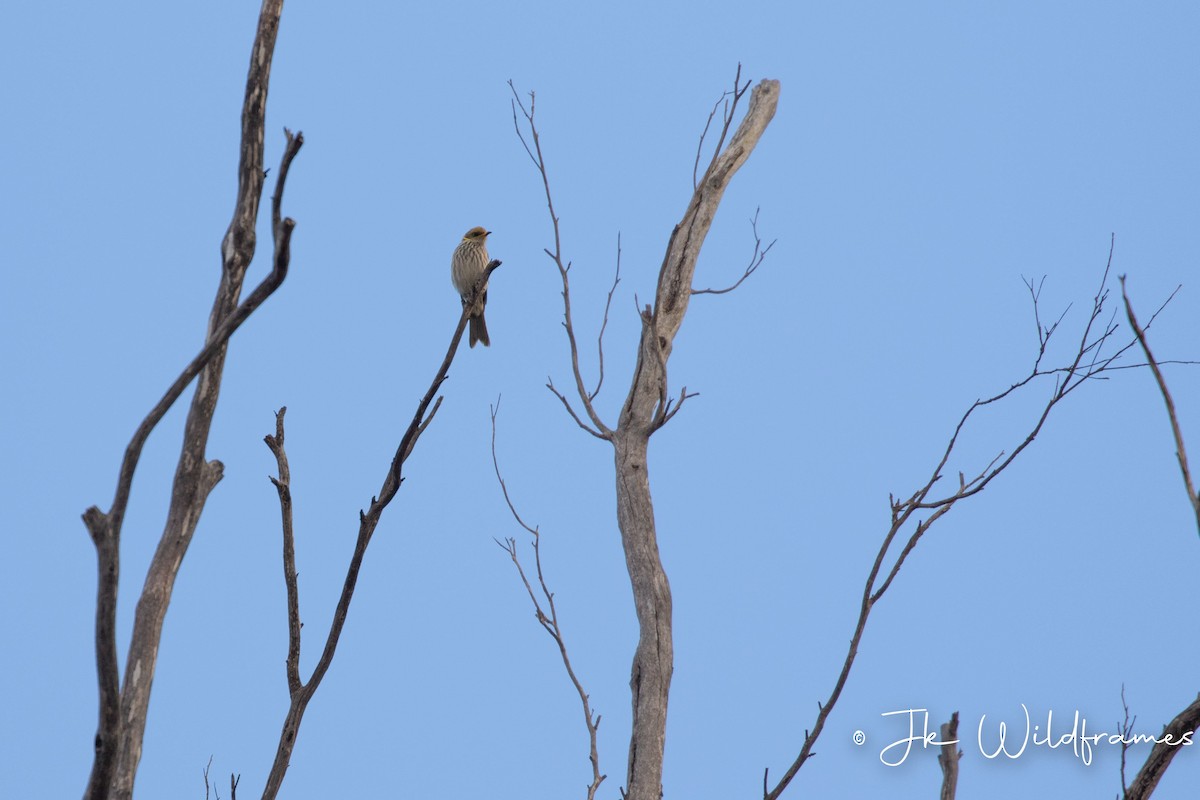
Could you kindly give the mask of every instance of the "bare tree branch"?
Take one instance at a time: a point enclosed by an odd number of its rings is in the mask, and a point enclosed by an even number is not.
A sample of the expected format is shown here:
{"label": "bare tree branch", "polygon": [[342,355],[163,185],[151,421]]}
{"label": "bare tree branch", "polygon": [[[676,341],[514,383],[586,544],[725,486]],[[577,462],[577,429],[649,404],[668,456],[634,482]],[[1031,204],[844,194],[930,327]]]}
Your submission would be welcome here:
{"label": "bare tree branch", "polygon": [[[1036,437],[1054,405],[1087,381],[1104,379],[1104,374],[1114,368],[1114,363],[1136,344],[1136,339],[1131,339],[1110,355],[1100,356],[1118,326],[1111,322],[1105,323],[1100,333],[1096,332],[1097,323],[1104,314],[1104,304],[1108,294],[1107,281],[1110,273],[1113,253],[1110,245],[1109,255],[1088,321],[1083,328],[1076,356],[1067,366],[1054,369],[1042,369],[1041,363],[1048,339],[1058,327],[1058,322],[1046,329],[1038,320],[1039,329],[1045,330],[1045,337],[1040,343],[1038,355],[1030,374],[1004,391],[984,400],[977,400],[961,418],[930,481],[922,491],[913,510],[934,508],[980,492],[1022,452]],[[968,419],[976,409],[1001,401],[1014,392],[1045,376],[1055,376],[1056,382],[1055,390],[1037,422],[1023,441],[1009,454],[1005,455],[964,487],[962,497],[955,495],[935,501],[926,501],[926,497],[941,474]]]}
{"label": "bare tree branch", "polygon": [[956,795],[958,768],[962,753],[958,748],[958,734],[959,714],[956,710],[949,721],[940,726],[941,747],[938,762],[943,774],[943,779],[940,795],[940,800],[954,800]]}
{"label": "bare tree branch", "polygon": [[[728,112],[728,98],[731,93],[727,91],[722,93],[714,105],[707,119],[698,141],[696,154],[693,169],[693,192],[698,188],[698,169],[703,150],[704,141],[718,110],[724,105],[726,110],[723,116],[723,120]],[[740,79],[740,62],[735,80],[735,89]]]}
{"label": "bare tree branch", "polygon": [[608,436],[604,432],[596,430],[581,419],[577,414],[567,397],[554,386],[552,379],[548,378],[547,387],[561,402],[569,415],[581,429],[594,436],[601,439],[607,440]]}
{"label": "bare tree branch", "polygon": [[1165,726],[1145,763],[1125,793],[1126,800],[1145,800],[1151,796],[1183,743],[1193,741],[1192,737],[1200,725],[1200,696]]}
{"label": "bare tree branch", "polygon": [[434,397],[444,381],[468,323],[470,312],[491,275],[502,263],[493,258],[475,285],[469,302],[465,303],[445,356],[402,437],[377,497],[373,497],[367,511],[360,511],[360,524],[355,546],[322,653],[307,682],[300,682],[298,669],[300,624],[294,564],[288,565],[291,530],[289,472],[283,445],[283,411],[276,415],[276,434],[264,440],[277,457],[280,475],[272,481],[279,492],[284,523],[285,580],[288,593],[289,650],[287,667],[290,703],[282,728],[275,758],[263,794],[264,800],[271,800],[277,796],[290,763],[290,759],[307,705],[319,687],[333,660],[348,613],[366,551],[384,511],[396,495],[403,480],[402,467],[440,405],[440,398],[434,403]]}
{"label": "bare tree branch", "polygon": [[[673,416],[669,398],[666,365],[688,306],[697,260],[727,186],[757,145],[775,113],[780,93],[779,81],[763,80],[752,89],[748,109],[726,147],[717,149],[679,224],[674,227],[659,274],[653,310],[642,313],[642,329],[633,379],[612,440],[617,478],[617,515],[639,623],[639,638],[630,675],[633,698],[633,731],[630,742],[627,793],[628,800],[660,800],[667,706],[673,665],[672,604],[669,583],[660,557],[648,475],[648,448],[650,436]],[[738,101],[750,83],[737,90],[726,113],[721,145],[736,113]]]}
{"label": "bare tree branch", "polygon": [[600,785],[608,776],[600,773],[598,751],[598,727],[602,718],[592,712],[589,697],[572,666],[557,614],[554,598],[546,583],[540,558],[540,532],[536,526],[530,527],[520,516],[509,494],[498,464],[496,449],[496,420],[500,403],[498,398],[496,405],[491,408],[491,422],[492,426],[491,449],[495,473],[508,507],[518,525],[531,535],[537,576],[542,596],[545,601],[545,608],[530,584],[517,554],[515,538],[508,538],[497,542],[509,555],[534,606],[537,621],[556,643],[565,669],[580,699],[590,743],[589,759],[592,766],[592,782],[588,785],[587,799],[593,800]]}
{"label": "bare tree branch", "polygon": [[1120,745],[1120,776],[1122,792],[1122,798],[1128,799],[1128,786],[1126,778],[1126,765],[1129,746],[1133,741],[1133,729],[1136,722],[1136,715],[1131,720],[1129,707],[1125,695],[1125,687],[1122,683],[1121,692],[1121,697],[1124,715],[1122,723],[1119,724],[1118,729],[1121,740]]}
{"label": "bare tree branch", "polygon": [[1039,344],[1038,356],[1034,363],[1035,370],[1039,367],[1051,337],[1073,305],[1069,303],[1056,322],[1049,326],[1044,326],[1040,320],[1039,302],[1042,289],[1047,277],[1043,275],[1035,290],[1032,280],[1026,280],[1022,278],[1029,291],[1031,298],[1037,336]]}
{"label": "bare tree branch", "polygon": [[699,184],[696,175],[705,139],[717,110],[724,106],[722,117],[722,129],[709,164],[709,170],[720,154],[734,116],[734,110],[749,86],[749,80],[744,84],[740,83],[741,65],[739,61],[735,74],[733,89],[725,92],[718,99],[710,113],[699,139],[693,171],[693,189],[694,193],[698,190]]}
{"label": "bare tree branch", "polygon": [[763,249],[762,241],[758,233],[757,228],[759,209],[756,209],[755,216],[751,219],[752,231],[754,238],[754,248],[750,261],[743,274],[734,284],[722,289],[692,289],[692,295],[705,294],[723,294],[731,292],[737,288],[756,271],[763,261],[767,254],[778,240],[773,240]]}
{"label": "bare tree branch", "polygon": [[285,449],[284,419],[287,408],[282,406],[276,414],[276,431],[274,435],[265,436],[264,441],[276,458],[278,477],[269,478],[277,490],[280,503],[283,538],[283,562],[287,601],[289,644],[286,662],[287,683],[290,695],[298,692],[302,684],[299,672],[301,625],[299,610],[298,587],[295,560],[293,513],[290,489],[290,469]]}
{"label": "bare tree branch", "polygon": [[[617,483],[617,515],[639,623],[639,639],[630,674],[634,708],[625,796],[629,800],[660,800],[666,716],[673,661],[670,587],[659,555],[647,470],[648,438],[671,419],[690,395],[684,389],[675,403],[668,392],[667,363],[691,296],[694,273],[699,254],[727,186],[754,149],[774,115],[778,103],[780,82],[764,79],[752,90],[749,106],[727,147],[725,141],[737,113],[739,101],[751,85],[740,81],[740,64],[731,97],[726,104],[720,138],[702,178],[694,183],[694,191],[681,222],[674,227],[659,273],[654,306],[639,311],[641,333],[634,375],[615,430],[605,426],[596,413],[581,376],[571,310],[567,263],[562,260],[558,219],[553,206],[545,164],[536,127],[533,94],[527,110],[511,81],[514,128],[541,178],[555,235],[555,251],[545,251],[557,265],[563,285],[564,316],[578,396],[593,426],[586,425],[561,392],[547,384],[580,427],[613,443]],[[516,112],[519,107],[530,132],[527,140]]]}
{"label": "bare tree branch", "polygon": [[[903,501],[890,496],[891,524],[883,539],[864,586],[858,619],[841,671],[827,700],[821,704],[813,727],[807,731],[798,756],[775,787],[764,793],[765,800],[774,800],[779,797],[812,753],[813,748],[849,677],[871,610],[881,600],[907,558],[930,527],[960,501],[979,493],[995,478],[1010,466],[1018,455],[1035,440],[1053,409],[1084,382],[1100,379],[1136,342],[1135,337],[1109,355],[1103,355],[1104,348],[1116,331],[1115,324],[1096,325],[1104,315],[1112,250],[1074,356],[1067,366],[1048,370],[1041,366],[1048,343],[1060,325],[1043,326],[1037,308],[1038,291],[1028,282],[1035,309],[1039,345],[1032,369],[1026,377],[990,398],[974,402],[961,417],[930,479]],[[957,487],[940,497],[932,498],[931,493],[940,480],[962,432],[977,409],[1000,401],[1041,378],[1054,378],[1054,390],[1022,441],[1009,454],[1001,453],[970,480],[960,472]],[[915,520],[915,526],[888,570],[884,573],[884,564],[895,540],[917,513],[930,512],[929,517]],[[882,583],[878,583],[881,574],[886,575]]]}
{"label": "bare tree branch", "polygon": [[594,400],[599,393],[604,379],[604,361],[603,338],[608,322],[612,299],[620,280],[621,254],[621,236],[618,232],[616,265],[613,283],[607,295],[602,322],[597,338],[598,354],[598,368],[599,374],[596,387],[588,396],[588,400]]}
{"label": "bare tree branch", "polygon": [[[270,69],[283,0],[264,0],[251,56],[243,109],[238,191],[233,218],[222,244],[222,274],[202,349],[140,425],[125,452],[112,505],[106,514],[93,505],[82,515],[97,550],[98,572],[96,643],[99,692],[99,718],[93,766],[84,798],[122,800],[131,798],[142,745],[163,622],[178,569],[187,550],[209,492],[221,478],[222,464],[205,458],[205,448],[219,392],[228,340],[249,315],[273,293],[287,276],[293,220],[274,218],[275,255],[271,274],[240,306],[238,302],[247,268],[255,252],[255,225],[263,184],[263,127]],[[147,437],[192,380],[199,378],[187,419],[164,532],[150,566],[136,611],[123,684],[120,690],[115,637],[120,538],[133,476]],[[289,134],[276,191],[276,207],[281,202],[286,172],[304,140]]]}
{"label": "bare tree branch", "polygon": [[[1125,275],[1119,277],[1122,289],[1122,295],[1128,321],[1136,336],[1164,400],[1176,446],[1176,454],[1190,504],[1196,519],[1198,531],[1200,533],[1200,498],[1193,482],[1186,453],[1185,445],[1174,402],[1159,365],[1151,351],[1143,328],[1139,326],[1125,288]],[[1166,302],[1170,301],[1181,287],[1177,287],[1168,298]]]}
{"label": "bare tree branch", "polygon": [[[1150,797],[1182,744],[1190,741],[1200,723],[1200,697],[1176,716],[1164,729],[1132,784],[1126,786],[1126,741],[1133,729],[1122,686],[1122,702],[1125,712],[1125,722],[1122,727],[1121,778],[1123,797],[1127,800],[1143,800]],[[1127,319],[1145,356],[1164,401],[1175,442],[1177,460],[1193,512],[1200,531],[1200,499],[1193,483],[1181,428],[1173,399],[1160,366],[1149,347],[1146,331],[1163,308],[1181,288],[1177,286],[1144,327],[1139,324],[1126,290],[1126,277],[1122,275],[1120,280]]]}
{"label": "bare tree branch", "polygon": [[[592,402],[594,395],[586,391],[579,361],[578,349],[572,316],[568,273],[571,265],[563,260],[559,219],[554,209],[546,165],[540,144],[540,138],[535,125],[535,94],[531,91],[527,110],[511,79],[508,84],[513,95],[512,105],[514,127],[521,142],[534,164],[541,177],[554,232],[554,251],[545,250],[559,271],[563,287],[562,293],[564,304],[564,326],[568,339],[577,394],[593,426],[584,425],[564,395],[553,388],[552,383],[547,385],[564,404],[570,414],[585,430],[600,438],[609,439],[613,433],[603,422],[596,411]],[[526,140],[517,116],[518,108],[528,125],[533,145],[532,149]]]}

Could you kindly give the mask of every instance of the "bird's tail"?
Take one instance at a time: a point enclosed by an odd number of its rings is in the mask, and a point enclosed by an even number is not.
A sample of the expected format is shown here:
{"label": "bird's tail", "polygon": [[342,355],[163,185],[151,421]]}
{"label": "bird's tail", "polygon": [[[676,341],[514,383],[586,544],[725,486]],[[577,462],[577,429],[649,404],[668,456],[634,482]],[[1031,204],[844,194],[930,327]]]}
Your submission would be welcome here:
{"label": "bird's tail", "polygon": [[477,342],[481,343],[485,346],[490,346],[490,340],[482,311],[479,315],[470,318],[469,339],[469,346],[473,348]]}

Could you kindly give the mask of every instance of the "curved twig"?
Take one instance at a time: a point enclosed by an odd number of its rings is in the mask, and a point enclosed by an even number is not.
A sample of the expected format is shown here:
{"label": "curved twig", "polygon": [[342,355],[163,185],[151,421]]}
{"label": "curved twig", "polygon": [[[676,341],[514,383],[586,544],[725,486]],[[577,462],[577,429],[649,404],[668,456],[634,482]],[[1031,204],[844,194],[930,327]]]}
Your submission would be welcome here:
{"label": "curved twig", "polygon": [[736,289],[757,270],[777,241],[773,240],[763,249],[762,241],[758,233],[757,228],[759,209],[756,209],[755,215],[751,220],[752,232],[754,239],[754,248],[750,260],[741,277],[732,285],[722,289],[692,289],[692,295],[707,294],[723,294],[731,292]]}
{"label": "curved twig", "polygon": [[620,281],[621,255],[622,251],[620,234],[618,232],[616,265],[613,283],[607,295],[602,322],[597,338],[598,358],[598,369],[599,375],[595,389],[587,395],[589,400],[594,400],[598,395],[604,382],[604,357],[603,338],[607,327],[613,295]]}
{"label": "curved twig", "polygon": [[[843,690],[854,662],[870,613],[892,584],[904,563],[925,533],[960,501],[980,492],[999,475],[1034,441],[1053,409],[1078,387],[1114,368],[1114,364],[1137,340],[1132,339],[1113,354],[1101,357],[1104,346],[1114,334],[1115,328],[1111,323],[1097,330],[1096,323],[1103,315],[1112,254],[1112,249],[1078,346],[1069,366],[1046,370],[1040,365],[1048,343],[1059,323],[1044,327],[1038,318],[1037,301],[1039,292],[1030,288],[1039,334],[1038,352],[1029,375],[990,398],[975,401],[960,418],[935,468],[927,481],[906,500],[890,498],[891,524],[881,543],[864,585],[859,614],[846,657],[832,691],[819,710],[813,726],[806,734],[798,755],[773,789],[764,792],[765,800],[777,800],[808,758]],[[1056,380],[1056,387],[1022,441],[1008,455],[1002,453],[969,481],[960,473],[957,489],[941,498],[929,499],[933,488],[940,480],[962,432],[976,410],[1002,400],[1038,379],[1051,377]],[[902,530],[919,511],[931,511],[930,517],[918,521],[889,569],[883,571],[888,554]]]}
{"label": "curved twig", "polygon": [[[545,161],[540,145],[540,139],[535,122],[535,93],[529,92],[530,103],[527,110],[516,89],[511,79],[508,84],[513,95],[512,105],[514,127],[521,142],[534,164],[541,178],[554,233],[554,250],[545,249],[546,253],[555,263],[559,271],[563,287],[564,317],[564,326],[569,342],[573,375],[578,396],[593,427],[581,426],[603,439],[611,438],[612,433],[599,416],[592,402],[594,395],[587,392],[579,363],[579,355],[571,309],[571,299],[568,273],[571,265],[563,260],[559,219],[554,209]],[[529,127],[532,148],[526,139],[517,117],[518,108]],[[570,414],[578,423],[579,419],[564,395],[552,389],[567,407]]]}
{"label": "curved twig", "polygon": [[496,450],[496,423],[500,399],[490,410],[492,431],[491,450],[495,474],[510,512],[519,526],[531,535],[537,576],[545,608],[532,587],[517,554],[515,539],[511,538],[497,542],[509,555],[534,607],[537,621],[556,643],[566,672],[580,699],[590,745],[589,758],[593,772],[587,795],[588,800],[593,800],[600,784],[608,777],[600,772],[598,750],[598,728],[602,717],[593,713],[590,703],[590,698],[576,674],[571,663],[554,602],[554,593],[550,591],[546,582],[540,559],[540,533],[538,527],[528,525],[521,517],[510,496],[500,470]]}

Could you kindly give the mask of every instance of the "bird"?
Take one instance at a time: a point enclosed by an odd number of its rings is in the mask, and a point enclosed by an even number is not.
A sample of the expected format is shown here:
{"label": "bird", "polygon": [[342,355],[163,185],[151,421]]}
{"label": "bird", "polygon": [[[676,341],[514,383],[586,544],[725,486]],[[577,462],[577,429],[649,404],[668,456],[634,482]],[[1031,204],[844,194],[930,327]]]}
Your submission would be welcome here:
{"label": "bird", "polygon": [[[465,306],[469,303],[475,284],[484,273],[489,261],[489,257],[486,247],[486,239],[492,233],[481,226],[476,226],[467,231],[453,252],[451,264],[451,279]],[[485,346],[491,346],[484,316],[484,310],[487,299],[487,284],[485,283],[470,316],[469,346],[473,348],[478,341]]]}

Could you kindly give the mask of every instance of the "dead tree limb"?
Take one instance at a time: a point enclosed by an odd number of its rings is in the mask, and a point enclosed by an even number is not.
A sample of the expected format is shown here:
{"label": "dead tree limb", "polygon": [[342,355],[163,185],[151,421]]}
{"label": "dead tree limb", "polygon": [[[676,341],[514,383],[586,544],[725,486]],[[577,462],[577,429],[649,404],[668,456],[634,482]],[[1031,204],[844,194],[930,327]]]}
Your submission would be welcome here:
{"label": "dead tree limb", "polygon": [[[1127,319],[1137,338],[1163,398],[1176,446],[1176,455],[1190,504],[1196,519],[1198,532],[1200,532],[1200,497],[1197,493],[1191,474],[1183,437],[1174,402],[1158,362],[1150,350],[1144,329],[1139,325],[1125,288],[1125,276],[1121,275],[1120,280]],[[1168,299],[1167,303],[1178,291],[1178,286]]]}
{"label": "dead tree limb", "polygon": [[[1122,729],[1121,779],[1126,800],[1143,800],[1150,797],[1183,743],[1190,743],[1200,723],[1200,697],[1194,701],[1165,726],[1142,767],[1128,787],[1124,787],[1126,754],[1125,735],[1131,732],[1132,726],[1122,686],[1122,700],[1125,711],[1125,723]],[[1153,315],[1145,327],[1139,324],[1126,291],[1124,275],[1120,280],[1127,319],[1145,356],[1164,401],[1176,446],[1176,455],[1187,494],[1200,531],[1200,498],[1197,494],[1191,473],[1183,436],[1173,398],[1160,367],[1149,347],[1146,331],[1158,312]],[[1178,292],[1178,288],[1168,297],[1167,302]]]}
{"label": "dead tree limb", "polygon": [[531,535],[537,578],[541,593],[541,598],[534,590],[519,559],[515,539],[511,537],[497,543],[509,556],[515,567],[534,608],[537,621],[556,643],[565,670],[580,699],[589,741],[589,758],[592,768],[592,779],[587,788],[587,800],[594,800],[598,788],[607,776],[601,773],[599,765],[598,728],[602,717],[593,712],[589,696],[572,665],[560,623],[554,598],[554,593],[550,591],[545,578],[540,557],[540,531],[538,527],[529,525],[522,519],[511,498],[500,470],[496,448],[496,422],[500,400],[491,410],[492,435],[491,448],[494,470],[510,512],[519,526]]}
{"label": "dead tree limb", "polygon": [[[140,425],[125,452],[112,505],[107,513],[93,506],[83,516],[97,550],[98,574],[96,641],[99,694],[99,718],[93,766],[85,798],[123,800],[131,798],[141,751],[163,622],[171,598],[176,574],[189,545],[209,493],[222,476],[223,465],[206,459],[205,448],[218,397],[228,340],[245,319],[280,286],[287,274],[293,220],[279,218],[278,209],[288,168],[304,140],[287,134],[288,143],[277,181],[274,221],[274,263],[269,277],[239,306],[245,275],[255,251],[255,226],[265,175],[263,168],[263,128],[271,62],[283,0],[264,0],[251,57],[244,104],[237,199],[233,217],[221,246],[222,273],[202,349]],[[135,614],[132,636],[120,690],[115,637],[120,537],[134,472],[149,434],[193,379],[199,379],[187,418],[165,529],[149,568]]]}
{"label": "dead tree limb", "polygon": [[[541,177],[554,230],[555,249],[545,251],[557,264],[563,284],[564,317],[578,399],[590,424],[575,412],[565,395],[549,385],[579,426],[613,444],[617,487],[617,516],[639,624],[639,637],[630,674],[633,714],[625,795],[628,800],[659,800],[662,794],[663,759],[669,690],[673,669],[672,613],[670,588],[659,553],[648,474],[648,447],[650,436],[672,418],[689,396],[684,386],[675,400],[668,389],[667,364],[691,297],[697,260],[722,198],[732,178],[749,157],[775,114],[780,92],[780,82],[766,79],[753,88],[746,113],[725,147],[740,101],[750,85],[740,83],[740,66],[724,112],[722,131],[708,166],[698,181],[681,221],[673,229],[658,276],[654,305],[641,310],[641,336],[631,385],[615,428],[602,422],[582,381],[571,311],[568,275],[570,264],[563,262],[559,225],[550,192],[549,179],[534,120],[534,95],[526,109],[514,87],[514,126]],[[518,108],[525,120],[533,146],[526,140],[517,116]]]}
{"label": "dead tree limb", "polygon": [[[1033,298],[1039,345],[1032,369],[1024,378],[991,397],[975,401],[961,417],[928,481],[903,500],[890,496],[891,521],[864,584],[860,611],[843,666],[825,703],[818,703],[818,714],[811,729],[807,730],[799,753],[775,787],[764,791],[765,800],[777,800],[807,760],[844,688],[855,661],[870,613],[892,584],[906,560],[930,527],[962,500],[980,493],[996,478],[1036,439],[1054,409],[1078,388],[1103,378],[1137,342],[1135,337],[1114,350],[1105,351],[1118,327],[1106,308],[1112,248],[1089,315],[1079,334],[1080,338],[1073,357],[1063,366],[1052,368],[1042,366],[1047,349],[1063,318],[1048,327],[1042,324],[1037,303],[1038,294],[1028,282]],[[955,486],[938,495],[934,494],[960,436],[977,410],[998,403],[1031,384],[1052,381],[1054,386],[1049,398],[1031,423],[1026,436],[1008,453],[1002,452],[970,479],[960,472]],[[898,539],[904,542],[897,554],[892,550]],[[913,522],[906,539],[901,533]]]}
{"label": "dead tree limb", "polygon": [[693,289],[692,295],[707,294],[725,294],[735,290],[760,267],[767,255],[774,246],[778,240],[773,240],[764,247],[758,231],[758,225],[759,209],[756,209],[755,215],[751,220],[752,233],[754,240],[754,248],[749,262],[742,275],[732,285],[719,289],[708,288],[704,289]]}
{"label": "dead tree limb", "polygon": [[[674,228],[660,272],[654,307],[642,311],[642,333],[633,379],[612,440],[617,478],[617,517],[632,585],[640,632],[631,672],[633,731],[630,744],[627,789],[627,800],[658,800],[662,793],[662,778],[668,698],[673,666],[672,602],[669,584],[659,553],[648,473],[648,447],[650,436],[665,424],[688,396],[685,388],[672,411],[666,366],[688,307],[697,260],[724,193],[734,175],[749,157],[776,112],[781,83],[765,79],[752,90],[748,109],[727,147],[716,152],[692,197],[680,223]],[[730,106],[727,119],[732,121],[740,92]]]}
{"label": "dead tree limb", "polygon": [[276,754],[263,793],[263,800],[271,800],[277,796],[287,771],[306,709],[331,666],[348,614],[367,549],[384,511],[396,495],[403,481],[402,467],[440,407],[441,397],[434,398],[446,378],[478,295],[501,262],[493,259],[476,283],[471,302],[465,304],[443,360],[400,440],[377,497],[372,497],[367,512],[359,511],[359,530],[342,589],[321,655],[307,682],[301,681],[299,670],[301,631],[298,587],[294,561],[294,538],[290,484],[290,469],[284,447],[284,407],[276,416],[276,433],[263,439],[276,458],[279,476],[271,479],[280,498],[284,546],[284,573],[287,595],[289,643],[286,665],[286,677],[289,691],[289,707],[282,726]]}
{"label": "dead tree limb", "polygon": [[1184,744],[1190,744],[1200,724],[1200,696],[1165,726],[1145,762],[1125,792],[1125,800],[1147,800],[1152,794],[1174,758]]}
{"label": "dead tree limb", "polygon": [[940,726],[940,739],[942,743],[938,757],[938,762],[943,774],[943,780],[940,793],[940,800],[955,800],[956,793],[959,762],[963,753],[958,748],[958,736],[959,714],[956,710],[949,721]]}
{"label": "dead tree limb", "polygon": [[1136,723],[1136,715],[1130,718],[1130,709],[1125,694],[1125,687],[1122,683],[1120,696],[1122,701],[1123,711],[1123,719],[1118,727],[1120,738],[1120,756],[1119,773],[1122,790],[1121,796],[1124,800],[1128,799],[1127,764],[1129,747],[1133,740],[1133,730]]}

